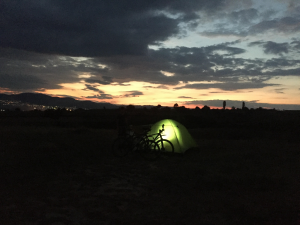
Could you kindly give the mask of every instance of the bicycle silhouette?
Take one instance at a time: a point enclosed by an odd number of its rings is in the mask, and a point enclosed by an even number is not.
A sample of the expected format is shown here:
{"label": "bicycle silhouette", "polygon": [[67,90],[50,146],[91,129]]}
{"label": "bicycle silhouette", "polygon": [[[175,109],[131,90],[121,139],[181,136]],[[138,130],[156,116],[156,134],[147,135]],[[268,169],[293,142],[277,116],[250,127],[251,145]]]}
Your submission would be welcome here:
{"label": "bicycle silhouette", "polygon": [[161,153],[169,151],[170,152],[174,152],[174,147],[172,143],[168,140],[163,138],[164,126],[163,124],[161,129],[158,133],[152,134],[147,134],[150,132],[150,128],[145,129],[142,133],[137,135],[127,132],[126,135],[120,136],[114,140],[112,147],[113,155],[117,157],[125,157],[128,153],[136,151],[140,153],[145,159],[151,160],[155,159],[159,157]]}
{"label": "bicycle silhouette", "polygon": [[161,153],[168,152],[174,153],[174,146],[171,141],[168,140],[163,138],[162,136],[164,136],[163,132],[165,131],[164,127],[164,123],[162,126],[162,130],[161,128],[158,133],[154,134],[147,135],[148,139],[152,140],[156,143],[157,143],[160,149]]}

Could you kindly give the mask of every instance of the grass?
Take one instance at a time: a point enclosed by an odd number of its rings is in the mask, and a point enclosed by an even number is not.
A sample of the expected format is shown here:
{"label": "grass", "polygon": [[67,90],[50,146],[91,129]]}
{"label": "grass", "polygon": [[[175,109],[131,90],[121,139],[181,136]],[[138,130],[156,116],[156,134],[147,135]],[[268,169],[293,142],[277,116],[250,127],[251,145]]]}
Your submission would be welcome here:
{"label": "grass", "polygon": [[210,224],[278,224],[286,225],[299,223],[299,156],[299,141],[286,139],[286,135],[271,131],[254,131],[241,129],[210,128],[189,130],[198,143],[199,147],[188,151],[183,155],[167,155],[153,162],[144,161],[139,155],[132,154],[124,158],[114,158],[110,152],[110,146],[116,134],[114,130],[106,129],[92,129],[83,127],[63,128],[52,126],[29,126],[16,125],[0,127],[1,169],[1,193],[0,224],[52,224],[56,223],[73,224]]}

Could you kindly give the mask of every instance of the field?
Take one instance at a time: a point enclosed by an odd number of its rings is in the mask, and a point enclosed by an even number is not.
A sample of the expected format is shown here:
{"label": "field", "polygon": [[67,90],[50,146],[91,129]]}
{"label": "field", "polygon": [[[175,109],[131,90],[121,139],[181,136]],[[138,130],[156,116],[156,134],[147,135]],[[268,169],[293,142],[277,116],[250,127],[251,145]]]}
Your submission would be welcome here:
{"label": "field", "polygon": [[[0,196],[0,224],[33,224],[79,225],[114,224],[195,224],[205,225],[258,224],[279,225],[300,224],[300,178],[300,141],[299,137],[300,117],[299,112],[290,113],[284,112],[256,112],[242,116],[228,112],[225,116],[218,112],[202,113],[193,111],[192,116],[185,112],[169,115],[186,125],[199,147],[188,150],[185,154],[165,155],[154,161],[146,161],[139,154],[133,153],[123,158],[116,158],[111,155],[110,147],[117,133],[113,124],[114,113],[103,110],[101,116],[96,117],[95,112],[65,115],[56,116],[44,114],[15,112],[8,114],[2,114],[0,118],[0,167],[1,171]],[[148,124],[167,115],[155,112],[152,116],[145,118],[147,113],[130,112],[137,128],[144,123]],[[189,121],[192,117],[196,122]]]}

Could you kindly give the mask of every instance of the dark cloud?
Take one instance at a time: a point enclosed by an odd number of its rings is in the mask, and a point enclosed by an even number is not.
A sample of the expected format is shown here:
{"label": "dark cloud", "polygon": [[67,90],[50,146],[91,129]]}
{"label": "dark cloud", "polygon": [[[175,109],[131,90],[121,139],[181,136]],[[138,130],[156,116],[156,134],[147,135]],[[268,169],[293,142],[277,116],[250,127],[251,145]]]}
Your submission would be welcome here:
{"label": "dark cloud", "polygon": [[249,28],[249,34],[256,34],[263,33],[270,30],[273,30],[277,32],[284,33],[296,33],[300,31],[300,18],[292,17],[285,17],[283,18],[270,20],[262,21],[256,24]]}
{"label": "dark cloud", "polygon": [[249,44],[250,47],[255,45],[262,46],[265,54],[269,54],[282,55],[282,53],[288,53],[290,45],[287,43],[278,43],[270,41],[265,42],[263,41],[258,41],[249,43]]}
{"label": "dark cloud", "polygon": [[[159,79],[161,83],[167,84],[176,84],[180,81],[186,82],[189,81],[194,81],[207,80],[213,77],[215,78],[221,76],[220,72],[233,74],[233,68],[236,69],[236,67],[244,61],[244,60],[237,58],[231,58],[246,51],[244,49],[232,47],[225,43],[217,45],[199,48],[192,48],[182,47],[174,48],[170,49],[162,48],[158,50],[151,50],[149,53],[149,60],[152,60],[151,65],[155,62],[157,67],[166,72],[174,73],[174,76],[168,77],[164,76],[161,74],[155,74],[150,78],[155,78]],[[223,71],[216,72],[213,67],[217,67],[215,66],[219,66],[222,68],[227,67],[232,68],[227,71],[223,70]]]}
{"label": "dark cloud", "polygon": [[95,86],[89,84],[85,84],[86,88],[83,90],[90,90],[98,92],[98,93],[103,94],[104,92],[100,90]]}
{"label": "dark cloud", "polygon": [[[74,82],[78,81],[77,73],[84,72],[88,72],[87,69],[80,68],[76,66],[76,61],[70,57],[61,57],[49,55],[33,53],[25,51],[12,49],[11,50],[0,48],[0,72],[1,76],[7,75],[11,75],[12,77],[21,75],[34,77],[45,82],[41,83],[42,88],[57,88],[57,84],[63,83]],[[15,82],[16,86],[21,82],[18,78]]]}
{"label": "dark cloud", "polygon": [[277,93],[284,94],[283,90],[286,90],[286,88],[277,88],[279,89],[275,89],[276,94]]}
{"label": "dark cloud", "polygon": [[48,86],[45,80],[39,78],[35,76],[24,74],[13,74],[15,75],[7,74],[1,74],[0,72],[0,87],[3,88],[9,88],[10,90],[17,91],[32,91],[44,88]]}
{"label": "dark cloud", "polygon": [[[73,83],[78,82],[83,79],[79,77],[85,74],[89,76],[95,76],[97,79],[88,80],[88,82],[95,83],[99,82],[101,84],[108,84],[112,82],[112,78],[106,75],[109,71],[109,69],[98,65],[98,62],[96,62],[91,59],[85,59],[63,56],[40,54],[21,50],[0,48],[0,77],[6,77],[7,82],[0,82],[0,87],[9,87],[13,86],[8,83],[9,76],[12,79],[15,89],[20,89],[21,87],[26,90],[30,90],[36,82],[34,80],[40,81],[36,87],[47,89],[54,89],[59,88],[59,84],[66,83]],[[32,82],[24,82],[25,77],[31,77]],[[13,78],[22,76],[22,79]]]}
{"label": "dark cloud", "polygon": [[178,25],[182,22],[192,22],[200,17],[194,13],[201,9],[210,11],[215,10],[225,2],[225,0],[204,0],[200,1],[188,0],[180,0],[176,1],[166,0],[148,0],[144,1],[132,0],[125,1],[117,0],[106,1],[102,0],[97,1],[89,0],[79,0],[75,2],[72,0],[49,0],[39,1],[29,0],[25,1],[9,0],[2,0],[0,10],[1,31],[0,42],[1,46],[38,52],[63,55],[82,56],[133,55],[142,55],[146,53],[149,44],[156,44],[172,36],[181,34]]}
{"label": "dark cloud", "polygon": [[98,95],[84,97],[83,95],[84,98],[97,99],[113,99],[113,96],[109,94],[106,94],[102,93]]}
{"label": "dark cloud", "polygon": [[155,88],[159,89],[170,89],[166,86],[164,85],[160,85]]}
{"label": "dark cloud", "polygon": [[272,9],[265,11],[262,9],[249,8],[230,12],[224,12],[214,15],[214,23],[208,23],[209,27],[200,33],[201,35],[210,37],[227,36],[235,36],[239,37],[254,36],[265,33],[269,31],[276,32],[282,34],[297,34],[300,30],[300,20],[299,13],[296,13],[285,16],[278,17],[278,12]]}
{"label": "dark cloud", "polygon": [[[167,85],[176,85],[181,82],[186,83],[192,81],[214,81],[229,82],[229,85],[237,83],[241,81],[256,82],[261,82],[269,79],[274,76],[283,75],[292,75],[299,76],[300,60],[295,60],[283,58],[274,58],[266,60],[260,59],[249,59],[239,58],[240,54],[245,52],[245,49],[235,47],[232,45],[240,43],[241,40],[198,48],[179,47],[175,48],[162,48],[155,50],[149,50],[148,54],[143,56],[128,56],[124,57],[118,56],[91,58],[80,58],[32,53],[26,51],[14,50],[10,52],[6,49],[0,48],[0,56],[1,78],[10,75],[14,82],[1,82],[0,87],[5,88],[10,88],[13,86],[25,89],[32,89],[37,81],[36,87],[45,89],[58,88],[61,83],[69,83],[84,82],[90,85],[89,88],[96,88],[96,85],[105,85],[112,84],[129,86],[131,81],[139,81],[148,82],[154,84],[159,84],[158,88],[168,89]],[[20,75],[31,77],[32,80],[36,79],[36,82],[24,82],[20,79],[13,78]],[[251,42],[250,45],[256,45],[263,46],[269,42]],[[175,74],[172,76],[166,76],[160,71],[164,71]],[[278,52],[280,51],[277,45],[273,43],[274,48]]]}
{"label": "dark cloud", "polygon": [[105,85],[111,84],[113,82],[111,77],[106,76],[102,76],[102,80],[99,80],[90,78],[85,80],[85,82],[90,83],[96,83],[100,84]]}
{"label": "dark cloud", "polygon": [[256,89],[265,87],[270,86],[275,86],[279,84],[275,84],[257,83],[250,82],[244,83],[231,83],[227,82],[229,83],[208,83],[192,84],[188,84],[184,86],[175,88],[176,89],[204,89],[217,88],[223,90],[229,91],[233,91],[243,89]]}
{"label": "dark cloud", "polygon": [[96,86],[88,84],[85,84],[86,88],[82,90],[91,90],[96,92],[98,93],[100,93],[92,96],[83,97],[86,98],[102,99],[113,99],[113,96],[109,94],[105,94],[102,90],[99,90]]}
{"label": "dark cloud", "polygon": [[238,24],[245,26],[247,24],[251,24],[253,20],[257,19],[259,17],[259,13],[257,9],[251,8],[250,9],[246,9],[238,11],[234,11],[230,13],[227,15],[228,19],[231,23]]}
{"label": "dark cloud", "polygon": [[267,54],[279,54],[279,55],[283,53],[288,53],[288,47],[289,47],[288,43],[277,43],[270,41],[269,41],[263,46],[264,48],[264,52]]}
{"label": "dark cloud", "polygon": [[298,50],[296,51],[300,52],[300,41],[296,40],[295,40],[291,42],[291,46],[292,48]]}
{"label": "dark cloud", "polygon": [[300,66],[299,68],[291,69],[279,69],[279,68],[272,71],[273,72],[269,72],[267,73],[273,76],[299,76],[300,74]]}
{"label": "dark cloud", "polygon": [[207,30],[199,33],[203,36],[211,37],[226,36],[246,37],[248,33],[245,31],[238,30],[230,28],[223,27],[212,30]]}
{"label": "dark cloud", "polygon": [[245,53],[245,49],[234,47],[229,46],[240,42],[238,39],[237,41],[225,43],[220,44],[216,45],[208,46],[204,48],[204,51],[209,54],[213,54],[217,51],[224,51],[227,52],[222,55],[224,56],[232,56],[240,54]]}
{"label": "dark cloud", "polygon": [[289,60],[282,58],[274,58],[266,60],[265,65],[265,67],[272,68],[289,67],[294,67],[299,65],[300,64],[300,60]]}
{"label": "dark cloud", "polygon": [[193,97],[183,96],[178,96],[178,98],[184,98],[191,99]]}
{"label": "dark cloud", "polygon": [[128,93],[127,91],[125,95],[124,93],[124,97],[136,97],[144,94],[142,93],[144,92],[136,91],[128,91]]}
{"label": "dark cloud", "polygon": [[265,15],[264,15],[254,8],[247,8],[249,9],[244,9],[231,11],[227,11],[223,12],[213,15],[214,19],[214,23],[208,23],[210,27],[200,33],[201,35],[211,37],[225,36],[229,36],[246,37],[249,32],[249,28],[254,25],[256,20],[264,20]]}
{"label": "dark cloud", "polygon": [[251,42],[247,45],[250,47],[258,45],[258,46],[262,46],[264,43],[264,41],[253,41],[255,42]]}

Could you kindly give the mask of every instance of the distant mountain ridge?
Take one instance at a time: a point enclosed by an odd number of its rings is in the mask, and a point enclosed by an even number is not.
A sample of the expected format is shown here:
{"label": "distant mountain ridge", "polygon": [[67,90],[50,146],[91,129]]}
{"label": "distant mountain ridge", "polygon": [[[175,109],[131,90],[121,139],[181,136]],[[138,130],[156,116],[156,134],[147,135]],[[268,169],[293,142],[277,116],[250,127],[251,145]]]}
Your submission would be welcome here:
{"label": "distant mountain ridge", "polygon": [[104,107],[108,109],[119,108],[117,107],[119,106],[108,103],[98,103],[90,101],[84,101],[76,100],[70,97],[62,97],[64,98],[56,97],[52,97],[44,94],[36,93],[23,93],[19,94],[14,94],[10,95],[4,94],[0,94],[0,100],[20,101],[20,102],[24,103],[40,105],[49,106],[68,107],[72,107],[90,109],[103,109]]}

